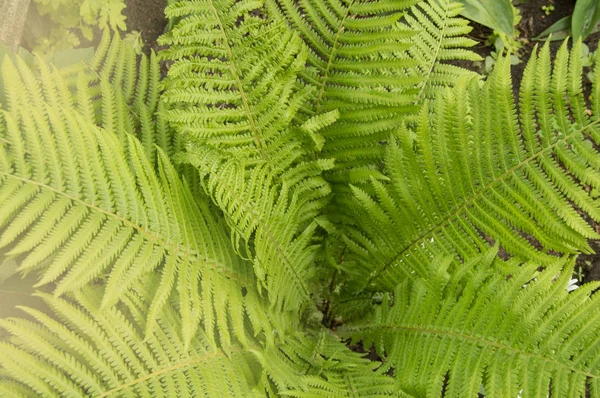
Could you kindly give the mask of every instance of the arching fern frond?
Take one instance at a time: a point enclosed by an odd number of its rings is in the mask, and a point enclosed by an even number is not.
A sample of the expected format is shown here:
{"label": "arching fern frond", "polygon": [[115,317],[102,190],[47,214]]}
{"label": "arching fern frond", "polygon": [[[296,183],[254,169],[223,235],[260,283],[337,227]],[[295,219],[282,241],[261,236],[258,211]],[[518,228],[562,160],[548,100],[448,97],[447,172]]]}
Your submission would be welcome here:
{"label": "arching fern frond", "polygon": [[127,145],[127,133],[138,137],[153,164],[158,164],[157,147],[170,157],[182,150],[182,146],[173,130],[168,124],[164,116],[164,105],[160,101],[160,66],[156,55],[152,50],[149,56],[143,54],[139,57],[133,48],[116,35],[105,32],[92,60],[88,64],[66,70],[61,73],[69,85],[83,96],[87,93],[98,101],[87,102],[84,97],[78,99],[79,111],[91,119],[95,120],[98,125],[116,133],[120,138],[123,145]]}
{"label": "arching fern frond", "polygon": [[566,290],[573,271],[573,261],[558,260],[540,272],[536,264],[524,264],[509,275],[496,270],[489,260],[495,257],[487,256],[472,263],[446,268],[440,263],[433,265],[429,282],[423,279],[409,280],[399,284],[392,295],[386,295],[370,316],[355,324],[344,326],[339,334],[363,341],[366,346],[374,344],[379,354],[385,357],[384,363],[392,369],[399,386],[415,396],[440,397],[456,397],[477,396],[483,387],[485,397],[542,397],[546,396],[577,397],[587,396],[586,389],[592,397],[600,396],[600,336],[596,333],[600,326],[599,295],[593,292],[600,286],[597,282],[584,285],[570,293]]}
{"label": "arching fern frond", "polygon": [[523,260],[531,260],[543,265],[554,260],[550,252],[569,253],[590,252],[586,239],[600,237],[580,215],[578,208],[595,220],[600,220],[600,205],[589,195],[589,188],[599,188],[600,156],[596,148],[600,140],[599,114],[588,113],[581,85],[580,46],[576,45],[569,56],[566,46],[562,46],[552,69],[548,45],[530,59],[522,82],[518,110],[513,100],[508,60],[502,60],[494,72],[483,85],[477,80],[463,81],[453,90],[447,90],[437,97],[431,111],[422,110],[419,124],[414,132],[399,130],[398,142],[390,145],[385,164],[391,180],[387,183],[373,182],[373,195],[356,187],[355,194],[362,207],[358,218],[365,234],[351,230],[349,242],[356,256],[347,269],[354,273],[359,286],[386,289],[414,274],[426,278],[428,270],[421,266],[440,253],[468,259],[495,240],[511,255]]}
{"label": "arching fern frond", "polygon": [[286,344],[270,352],[268,358],[273,366],[269,366],[268,374],[273,383],[278,386],[279,392],[278,396],[288,396],[302,398],[327,398],[360,397],[370,398],[391,397],[408,398],[409,396],[395,386],[393,379],[384,373],[387,369],[380,362],[367,360],[360,354],[352,351],[337,337],[326,331],[316,332],[301,334],[293,334],[286,340]]}
{"label": "arching fern frond", "polygon": [[[233,345],[224,349],[216,346],[201,328],[186,345],[180,334],[183,325],[176,306],[167,303],[156,321],[157,325],[150,334],[144,335],[143,330],[153,290],[145,288],[125,296],[121,304],[106,311],[99,311],[103,293],[98,288],[87,288],[64,298],[40,294],[53,314],[22,307],[29,319],[13,318],[0,320],[0,329],[10,334],[9,340],[0,343],[0,391],[3,396],[86,397],[133,396],[170,397],[259,397],[274,396],[311,397],[389,397],[396,391],[393,380],[382,373],[381,363],[373,363],[348,349],[339,339],[327,332],[302,334],[296,331],[286,338],[285,344],[265,347],[261,338],[250,338],[245,346]],[[143,278],[146,285],[153,286],[157,283],[150,278]]]}
{"label": "arching fern frond", "polygon": [[423,99],[422,91],[430,92],[430,86],[452,85],[453,79],[468,71],[439,61],[462,59],[478,59],[477,55],[464,49],[473,45],[473,41],[462,37],[471,30],[466,21],[456,17],[459,5],[453,1],[435,0],[425,2],[407,1],[317,1],[267,0],[266,5],[270,16],[283,21],[301,37],[309,50],[306,69],[300,73],[302,81],[317,88],[304,110],[309,116],[336,109],[341,113],[340,120],[322,131],[325,143],[320,156],[335,158],[338,173],[328,176],[329,181],[345,183],[364,181],[371,175],[379,176],[374,168],[383,156],[383,144],[404,119],[416,113]]}
{"label": "arching fern frond", "polygon": [[299,37],[266,15],[259,2],[211,1],[180,1],[167,8],[167,16],[183,18],[161,41],[171,46],[161,54],[165,58],[174,61],[164,85],[163,99],[169,106],[168,117],[178,131],[190,144],[185,154],[177,159],[197,167],[202,177],[202,184],[215,203],[225,214],[232,229],[232,239],[242,256],[252,259],[255,272],[261,284],[267,288],[271,303],[279,308],[296,311],[310,303],[310,291],[316,247],[314,220],[331,189],[320,176],[323,170],[331,168],[332,162],[328,160],[315,161],[312,155],[315,149],[323,145],[321,130],[336,121],[339,115],[337,111],[325,112],[299,123],[296,116],[313,89],[309,86],[305,88],[298,84],[298,74],[305,66],[307,51]]}
{"label": "arching fern frond", "polygon": [[11,334],[9,342],[0,343],[3,354],[0,358],[0,390],[3,396],[86,397],[122,396],[127,397],[242,397],[259,396],[257,388],[262,370],[255,351],[250,348],[232,347],[225,351],[215,345],[202,330],[197,331],[187,344],[179,335],[183,325],[176,308],[168,304],[156,320],[156,326],[150,334],[143,334],[145,319],[150,307],[145,299],[130,293],[120,305],[105,312],[99,311],[102,293],[96,289],[86,288],[69,298],[60,298],[48,295],[41,295],[55,314],[51,315],[32,309],[22,308],[34,321],[18,318],[0,320],[0,327]]}
{"label": "arching fern frond", "polygon": [[437,90],[453,86],[462,77],[473,73],[449,62],[459,60],[478,61],[481,57],[468,49],[477,43],[465,36],[471,31],[468,21],[458,16],[463,5],[453,0],[428,0],[419,2],[411,8],[402,21],[408,28],[417,32],[411,41],[412,45],[405,51],[402,57],[417,60],[415,67],[408,70],[408,74],[418,79],[418,90],[414,101],[420,104],[426,99],[434,98]]}
{"label": "arching fern frond", "polygon": [[300,36],[309,50],[307,62],[308,66],[300,75],[302,81],[316,89],[304,109],[309,116],[336,109],[340,111],[340,121],[321,132],[326,139],[321,156],[337,158],[336,167],[361,167],[381,155],[379,141],[386,140],[390,130],[397,126],[399,116],[413,111],[411,90],[416,81],[400,72],[416,63],[407,58],[401,59],[397,56],[409,46],[412,32],[398,23],[403,14],[415,1],[411,0],[394,2],[376,1],[371,2],[334,0],[323,3],[314,1],[268,0],[266,4],[269,16],[282,21]]}
{"label": "arching fern frond", "polygon": [[[116,303],[145,273],[160,272],[162,277],[149,310],[146,327],[148,333],[175,286],[179,292],[184,338],[188,342],[202,322],[209,337],[227,345],[232,331],[242,340],[244,335],[240,333],[245,311],[261,314],[251,265],[236,256],[228,240],[224,226],[207,207],[198,206],[186,184],[180,179],[163,153],[156,172],[139,141],[127,134],[127,150],[123,149],[115,132],[98,127],[80,110],[82,102],[93,103],[86,93],[79,93],[75,103],[57,71],[46,70],[39,81],[25,65],[18,69],[9,61],[4,62],[2,76],[8,100],[0,124],[0,246],[9,248],[8,256],[19,257],[22,272],[38,271],[40,275],[39,285],[52,284],[57,295],[74,291],[94,281],[105,280],[103,306],[107,308]],[[242,291],[243,286],[248,290],[245,298]],[[229,321],[235,326],[230,330]]]}
{"label": "arching fern frond", "polygon": [[331,168],[332,162],[324,160],[289,166],[295,159],[291,156],[276,167],[263,161],[251,167],[234,157],[225,155],[217,149],[200,145],[193,145],[181,159],[199,168],[203,187],[227,217],[231,230],[232,239],[242,255],[253,260],[254,270],[259,282],[266,287],[271,301],[275,305],[286,310],[297,310],[307,305],[311,296],[310,285],[317,270],[314,264],[318,242],[314,236],[317,225],[314,219],[325,203],[330,190],[329,185],[320,177],[323,171]]}
{"label": "arching fern frond", "polygon": [[161,53],[162,58],[174,61],[163,84],[165,89],[162,99],[170,107],[166,112],[168,120],[176,126],[179,134],[193,137],[207,144],[230,152],[247,162],[272,161],[277,164],[282,152],[303,152],[301,144],[304,139],[298,130],[290,127],[290,123],[310,92],[310,88],[300,89],[296,84],[298,72],[305,66],[306,52],[299,38],[278,24],[264,19],[259,1],[227,1],[207,0],[203,1],[180,1],[166,8],[167,17],[185,17],[171,31],[161,37],[160,42],[170,46]]}

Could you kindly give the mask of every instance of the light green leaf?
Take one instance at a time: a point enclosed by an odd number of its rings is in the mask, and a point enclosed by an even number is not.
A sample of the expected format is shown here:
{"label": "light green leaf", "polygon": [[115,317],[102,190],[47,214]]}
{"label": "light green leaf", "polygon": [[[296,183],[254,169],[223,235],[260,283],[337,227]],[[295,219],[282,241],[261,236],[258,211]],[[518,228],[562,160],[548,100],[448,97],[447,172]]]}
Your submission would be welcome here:
{"label": "light green leaf", "polygon": [[509,36],[513,35],[514,16],[513,9],[510,0],[459,0],[458,2],[462,4],[464,8],[461,15],[468,19],[488,27],[496,31],[504,33]]}
{"label": "light green leaf", "polygon": [[600,3],[596,0],[578,0],[573,13],[571,27],[574,40],[578,40],[580,38],[585,39],[590,34],[591,34],[595,26],[600,20]]}

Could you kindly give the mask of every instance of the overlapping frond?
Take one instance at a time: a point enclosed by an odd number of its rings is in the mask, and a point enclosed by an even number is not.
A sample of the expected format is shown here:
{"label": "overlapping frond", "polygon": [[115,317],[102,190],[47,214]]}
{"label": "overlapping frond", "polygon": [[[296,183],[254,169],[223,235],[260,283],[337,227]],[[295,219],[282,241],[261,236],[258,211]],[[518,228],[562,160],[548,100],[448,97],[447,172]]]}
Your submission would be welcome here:
{"label": "overlapping frond", "polygon": [[458,60],[479,61],[481,57],[468,49],[477,43],[473,40],[465,36],[472,30],[468,21],[458,16],[462,5],[454,0],[429,0],[421,1],[414,5],[403,19],[405,25],[416,32],[411,41],[412,45],[401,56],[417,61],[415,67],[407,70],[408,75],[418,79],[415,101],[420,104],[426,99],[433,99],[437,90],[447,87],[453,87],[460,77],[476,74],[451,63]]}
{"label": "overlapping frond", "polygon": [[299,38],[282,25],[266,20],[257,1],[180,1],[166,8],[167,17],[185,17],[169,32],[161,37],[160,42],[170,46],[161,53],[162,58],[173,61],[164,84],[165,92],[161,99],[170,106],[166,113],[168,120],[177,127],[178,133],[235,154],[239,158],[251,163],[272,160],[275,165],[284,154],[303,151],[300,144],[304,139],[298,130],[291,128],[290,123],[310,92],[310,88],[300,89],[296,84],[297,74],[305,65],[306,51]]}
{"label": "overlapping frond", "polygon": [[224,155],[222,151],[206,146],[196,145],[190,147],[188,152],[180,158],[197,167],[206,191],[227,217],[231,230],[231,238],[241,255],[252,259],[255,273],[260,284],[266,287],[272,303],[282,309],[297,310],[308,303],[311,295],[310,284],[318,269],[314,265],[319,243],[314,235],[317,225],[314,219],[325,204],[330,187],[321,177],[323,171],[331,168],[332,162],[325,160],[301,163],[294,167],[288,165],[295,160],[291,158],[275,167],[271,163],[261,162],[251,167],[236,157]]}
{"label": "overlapping frond", "polygon": [[597,332],[600,326],[599,295],[593,292],[599,288],[598,283],[586,284],[569,293],[567,288],[573,271],[573,261],[558,260],[540,272],[536,264],[526,264],[515,268],[511,274],[499,272],[491,262],[495,257],[488,254],[470,263],[447,267],[451,261],[441,261],[433,266],[428,281],[421,279],[404,281],[374,309],[372,315],[355,324],[344,326],[340,334],[361,341],[367,346],[373,344],[393,372],[399,386],[415,396],[440,397],[457,397],[476,396],[481,392],[487,397],[541,397],[548,396],[571,397],[600,397],[600,337]]}
{"label": "overlapping frond", "polygon": [[310,302],[310,284],[314,272],[316,218],[330,189],[321,176],[322,170],[331,168],[332,162],[327,160],[315,160],[311,154],[323,145],[321,130],[335,122],[339,114],[336,110],[325,112],[298,123],[297,113],[314,88],[298,85],[298,74],[305,66],[307,51],[299,37],[288,30],[284,24],[270,20],[259,2],[211,1],[180,1],[167,8],[168,17],[182,17],[181,21],[161,40],[171,46],[161,56],[174,62],[164,83],[165,91],[162,98],[168,105],[167,116],[183,139],[190,142],[185,155],[178,157],[180,161],[196,166],[201,174],[205,190],[226,216],[232,231],[232,239],[242,256],[252,259],[255,272],[261,284],[267,288],[271,302],[279,308],[296,311]]}
{"label": "overlapping frond", "polygon": [[[4,106],[0,128],[0,246],[8,249],[8,255],[19,258],[21,272],[39,271],[39,285],[52,284],[56,294],[74,291],[92,282],[105,281],[104,308],[113,305],[148,272],[159,272],[162,276],[148,314],[147,331],[151,330],[155,319],[175,287],[179,292],[184,338],[189,341],[201,323],[208,335],[226,345],[232,332],[239,335],[246,310],[261,314],[251,265],[239,259],[232,249],[223,223],[206,207],[198,206],[186,184],[181,180],[162,151],[157,171],[148,158],[141,143],[130,135],[126,136],[128,144],[124,150],[115,131],[97,126],[80,107],[94,103],[85,90],[73,97],[58,72],[40,63],[40,80],[25,66],[17,68],[7,59],[2,68],[8,102]],[[241,288],[248,289],[245,298]]]}
{"label": "overlapping frond", "polygon": [[[3,396],[86,397],[124,396],[129,397],[255,397],[274,396],[311,397],[380,397],[397,396],[393,379],[383,374],[381,363],[374,363],[349,350],[342,342],[327,331],[306,334],[295,331],[280,345],[265,346],[262,339],[250,337],[246,345],[220,347],[200,328],[187,344],[181,337],[182,322],[176,305],[168,303],[156,320],[157,326],[148,334],[144,334],[146,315],[150,309],[152,290],[139,285],[134,291],[127,294],[119,305],[106,311],[99,311],[103,294],[101,289],[88,287],[67,297],[40,294],[51,310],[51,314],[25,307],[20,308],[29,318],[12,318],[0,320],[0,329],[8,333],[10,338],[0,344],[0,391]],[[151,287],[159,283],[155,276],[143,279]]]}
{"label": "overlapping frond", "polygon": [[415,80],[402,74],[403,69],[416,65],[411,59],[399,57],[400,53],[410,46],[410,39],[413,33],[398,23],[403,14],[415,1],[411,0],[391,2],[381,1],[345,1],[335,0],[323,2],[315,1],[267,0],[266,5],[270,16],[282,21],[300,36],[308,49],[307,67],[301,72],[300,77],[305,84],[315,87],[315,91],[303,110],[310,116],[337,109],[340,113],[339,121],[322,131],[325,141],[321,157],[336,157],[336,168],[359,168],[372,162],[381,155],[380,141],[386,140],[390,130],[397,126],[399,116],[414,111],[412,97]]}
{"label": "overlapping frond", "polygon": [[391,396],[405,398],[410,397],[396,387],[393,379],[383,372],[387,369],[379,362],[373,362],[361,357],[361,354],[352,351],[337,337],[333,335],[328,331],[323,331],[316,333],[295,334],[289,337],[285,345],[269,352],[267,357],[271,364],[268,368],[268,374],[271,381],[278,389],[276,396],[288,396],[302,398],[330,398],[357,397],[374,398]]}
{"label": "overlapping frond", "polygon": [[[485,83],[472,79],[463,81],[453,90],[448,89],[436,98],[430,111],[423,109],[418,127],[414,131],[400,130],[397,143],[390,144],[386,160],[390,182],[373,182],[371,195],[356,187],[355,194],[363,209],[357,217],[364,232],[349,231],[349,242],[356,255],[355,260],[348,268],[361,286],[388,289],[412,274],[426,278],[428,270],[422,267],[438,254],[454,255],[458,258],[469,258],[496,240],[509,255],[526,260],[533,260],[542,265],[552,261],[554,253],[590,252],[587,239],[600,237],[585,220],[580,211],[595,220],[600,220],[600,206],[588,191],[600,187],[600,157],[597,148],[600,138],[599,113],[588,111],[581,85],[581,62],[579,44],[574,47],[570,57],[566,45],[561,48],[552,69],[548,45],[530,59],[522,82],[518,110],[513,99],[508,60],[503,60]],[[594,93],[593,104],[599,101]]]}
{"label": "overlapping frond", "polygon": [[256,388],[260,380],[262,368],[256,354],[251,348],[233,347],[225,351],[214,344],[202,330],[198,330],[187,344],[181,337],[182,321],[175,306],[168,304],[155,321],[157,325],[150,334],[144,334],[146,316],[150,308],[146,298],[135,294],[128,294],[120,305],[105,312],[99,311],[102,293],[99,289],[87,288],[67,298],[41,295],[55,314],[51,315],[37,310],[21,308],[31,319],[15,318],[0,320],[0,328],[12,335],[9,341],[0,343],[0,394],[4,396],[83,397],[106,397],[110,396],[139,397],[242,397],[261,396]]}
{"label": "overlapping frond", "polygon": [[157,147],[167,155],[172,156],[183,148],[173,130],[166,121],[163,110],[164,106],[160,101],[160,66],[156,55],[152,50],[149,56],[143,54],[139,57],[134,49],[118,36],[105,32],[90,62],[72,67],[61,72],[68,85],[78,89],[81,96],[87,93],[98,101],[88,101],[84,98],[79,98],[79,111],[107,130],[116,132],[123,145],[127,145],[127,133],[138,137],[153,164],[158,164]]}
{"label": "overlapping frond", "polygon": [[318,1],[266,0],[269,16],[286,22],[303,40],[309,49],[307,61],[308,67],[299,74],[304,83],[317,89],[303,110],[309,115],[337,109],[341,115],[339,121],[321,131],[326,141],[320,156],[335,158],[337,173],[330,175],[328,179],[341,182],[358,182],[378,173],[374,168],[383,156],[383,144],[403,120],[416,112],[424,97],[422,91],[429,93],[434,85],[452,85],[454,78],[467,70],[445,64],[441,61],[456,59],[477,59],[477,55],[465,49],[475,43],[463,37],[470,29],[465,20],[457,18],[458,4],[451,1],[435,0],[425,2],[407,1]]}

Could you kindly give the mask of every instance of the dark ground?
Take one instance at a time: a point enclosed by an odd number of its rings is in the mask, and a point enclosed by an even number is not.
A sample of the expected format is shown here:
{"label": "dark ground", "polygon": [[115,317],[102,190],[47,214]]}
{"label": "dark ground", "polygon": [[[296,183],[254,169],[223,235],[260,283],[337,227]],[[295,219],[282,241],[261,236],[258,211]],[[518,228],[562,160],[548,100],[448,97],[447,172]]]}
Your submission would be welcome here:
{"label": "dark ground", "polygon": [[[572,14],[576,0],[516,0],[517,6],[520,12],[521,20],[517,27],[523,45],[518,54],[522,62],[512,67],[513,81],[520,81],[529,56],[536,45],[541,46],[543,42],[532,40],[557,21]],[[489,55],[493,48],[485,44],[486,40],[491,34],[491,30],[483,26],[473,23],[474,28],[470,36],[480,43],[473,49],[484,58]],[[588,46],[591,52],[597,48],[600,32],[590,36],[584,41]],[[551,42],[551,51],[556,52],[562,43],[560,40]],[[542,10],[542,6],[547,6],[552,4],[555,9],[548,15]],[[483,62],[479,67],[480,72],[483,67]]]}
{"label": "dark ground", "polygon": [[164,9],[166,6],[166,0],[126,0],[126,8],[123,12],[127,19],[126,21],[128,30],[133,31],[139,31],[142,35],[143,40],[146,48],[150,48],[158,51],[158,46],[156,42],[157,38],[162,34],[168,21],[164,15]]}
{"label": "dark ground", "polygon": [[[512,67],[513,81],[517,82],[521,79],[528,57],[536,45],[540,45],[543,43],[531,40],[558,20],[571,14],[575,5],[575,0],[515,0],[521,15],[521,20],[517,27],[520,33],[522,47],[519,52],[520,63]],[[159,47],[155,41],[163,32],[167,23],[163,12],[167,0],[126,0],[127,7],[124,12],[127,18],[128,29],[141,32],[146,48],[157,51]],[[577,278],[583,281],[600,280],[600,241],[594,241],[589,243],[597,254],[579,256],[576,267]],[[474,29],[469,36],[480,43],[472,49],[484,58],[489,55],[493,48],[485,43],[493,31],[473,22]],[[596,49],[600,38],[600,32],[587,38],[585,42],[592,52]],[[462,66],[481,72],[483,68],[484,62],[471,63],[462,63]],[[542,10],[542,6],[554,5],[555,9],[548,15]],[[556,52],[562,41],[551,42],[551,49]],[[600,224],[595,224],[596,229],[600,234]],[[583,82],[589,87],[591,83],[587,79]],[[518,85],[514,85],[517,90]]]}

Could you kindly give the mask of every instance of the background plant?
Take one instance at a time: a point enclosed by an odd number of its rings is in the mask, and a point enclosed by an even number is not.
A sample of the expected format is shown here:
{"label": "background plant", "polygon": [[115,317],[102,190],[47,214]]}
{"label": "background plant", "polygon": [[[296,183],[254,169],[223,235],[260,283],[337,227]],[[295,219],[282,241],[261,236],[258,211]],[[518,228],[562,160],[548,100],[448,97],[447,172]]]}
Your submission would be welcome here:
{"label": "background plant", "polygon": [[122,0],[34,0],[27,20],[24,38],[24,44],[34,51],[45,54],[52,54],[58,51],[63,51],[82,45],[82,40],[91,42],[98,33],[107,27],[116,31],[126,31],[125,17],[122,13],[126,3]]}

